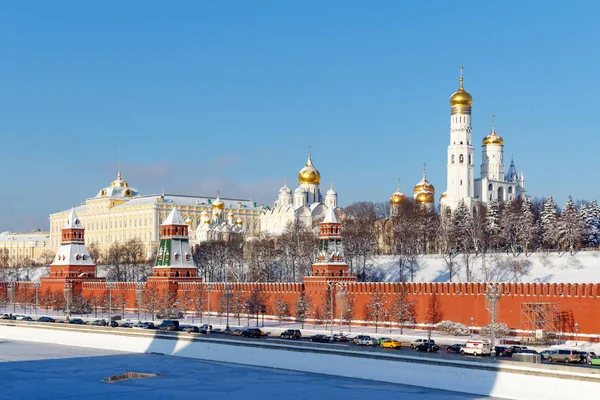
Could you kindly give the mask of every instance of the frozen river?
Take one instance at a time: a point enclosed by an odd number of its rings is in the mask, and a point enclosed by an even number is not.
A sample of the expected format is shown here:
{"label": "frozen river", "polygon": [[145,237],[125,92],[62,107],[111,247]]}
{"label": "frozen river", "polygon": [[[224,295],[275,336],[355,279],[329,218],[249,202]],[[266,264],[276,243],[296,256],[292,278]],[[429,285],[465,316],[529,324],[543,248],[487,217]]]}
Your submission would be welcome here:
{"label": "frozen river", "polygon": [[[326,399],[409,399],[414,400],[437,399],[462,400],[487,399],[492,398],[402,385],[281,370],[211,362],[150,354],[132,354],[86,348],[13,341],[0,341],[0,391],[2,398],[13,399],[162,399],[258,399],[262,400],[279,399],[305,399],[309,400]],[[109,384],[101,381],[109,376],[122,374],[126,372],[159,373],[163,376],[151,378],[127,380]]]}

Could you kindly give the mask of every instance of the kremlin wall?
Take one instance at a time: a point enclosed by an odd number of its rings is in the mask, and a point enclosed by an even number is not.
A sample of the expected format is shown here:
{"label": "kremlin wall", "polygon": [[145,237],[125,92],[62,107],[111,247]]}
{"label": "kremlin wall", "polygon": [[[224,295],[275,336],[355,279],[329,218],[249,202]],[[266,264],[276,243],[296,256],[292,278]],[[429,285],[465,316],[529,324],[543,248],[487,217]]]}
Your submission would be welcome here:
{"label": "kremlin wall", "polygon": [[[328,301],[333,300],[334,322],[339,325],[340,310],[347,309],[348,300],[353,299],[352,317],[344,317],[344,326],[351,318],[352,324],[375,324],[368,316],[367,306],[376,292],[384,299],[383,308],[390,311],[396,294],[405,290],[409,301],[416,301],[416,324],[429,324],[428,317],[433,306],[439,320],[449,320],[469,326],[481,327],[489,323],[489,314],[486,308],[486,288],[491,285],[497,286],[501,294],[498,311],[498,322],[506,323],[511,329],[530,330],[532,325],[525,325],[522,309],[524,303],[537,303],[552,308],[555,319],[554,330],[572,336],[575,332],[574,323],[578,322],[578,334],[600,335],[600,319],[596,318],[596,307],[600,297],[600,284],[462,283],[391,283],[357,282],[356,277],[348,276],[348,266],[344,261],[341,224],[337,221],[333,208],[329,209],[319,229],[319,250],[310,276],[305,277],[303,283],[205,283],[196,274],[196,268],[191,260],[187,233],[188,225],[174,207],[161,226],[160,246],[152,275],[146,282],[108,282],[96,276],[95,266],[86,249],[84,229],[73,209],[62,229],[62,243],[50,268],[50,276],[41,278],[40,284],[29,282],[0,283],[0,297],[8,304],[16,304],[18,311],[25,303],[32,311],[37,299],[40,309],[65,309],[65,299],[81,295],[96,309],[108,310],[107,297],[110,293],[112,315],[119,315],[124,307],[129,312],[155,313],[167,301],[173,303],[181,312],[192,313],[199,308],[205,312],[224,314],[224,295],[229,291],[243,303],[254,293],[258,292],[264,303],[264,315],[274,318],[277,314],[276,303],[284,301],[289,309],[286,318],[297,318],[296,304],[302,295],[309,301],[311,310],[305,318],[306,323],[327,321]],[[389,320],[382,318],[379,322],[380,326],[389,326]],[[230,319],[235,313],[233,302],[230,306]],[[48,298],[52,298],[52,304],[48,304]]]}

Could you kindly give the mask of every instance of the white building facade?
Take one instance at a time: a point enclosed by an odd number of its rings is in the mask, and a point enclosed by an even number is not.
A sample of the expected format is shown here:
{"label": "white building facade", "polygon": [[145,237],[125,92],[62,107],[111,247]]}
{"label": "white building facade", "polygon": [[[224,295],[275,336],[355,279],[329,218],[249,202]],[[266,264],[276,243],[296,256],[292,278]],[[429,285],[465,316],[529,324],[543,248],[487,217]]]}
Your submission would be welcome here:
{"label": "white building facade", "polygon": [[495,122],[492,120],[492,132],[483,139],[481,173],[479,178],[475,179],[475,151],[473,140],[471,120],[472,96],[463,88],[462,67],[461,72],[458,91],[453,94],[450,99],[451,112],[450,125],[450,142],[447,153],[447,189],[440,199],[440,214],[449,215],[458,205],[462,201],[473,212],[477,203],[486,204],[491,201],[510,201],[527,197],[523,173],[517,173],[513,161],[507,174],[504,173],[504,141],[495,131]]}

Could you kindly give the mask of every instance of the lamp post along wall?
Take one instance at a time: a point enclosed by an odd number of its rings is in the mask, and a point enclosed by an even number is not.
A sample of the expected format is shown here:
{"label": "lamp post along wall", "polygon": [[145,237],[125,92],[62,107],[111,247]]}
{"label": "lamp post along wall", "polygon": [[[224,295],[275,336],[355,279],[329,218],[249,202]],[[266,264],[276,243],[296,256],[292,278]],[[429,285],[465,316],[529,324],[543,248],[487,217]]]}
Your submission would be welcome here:
{"label": "lamp post along wall", "polygon": [[140,311],[143,305],[145,289],[145,285],[144,284],[140,282],[141,283],[137,283],[136,287],[137,307],[138,320],[140,320]]}
{"label": "lamp post along wall", "polygon": [[34,285],[35,289],[35,298],[36,306],[35,313],[36,317],[38,316],[39,300],[39,290],[41,286],[40,282],[36,282]]}
{"label": "lamp post along wall", "polygon": [[108,316],[109,322],[112,321],[112,290],[114,287],[114,283],[110,282],[109,281],[106,285],[108,290],[109,298],[109,314]]}
{"label": "lamp post along wall", "polygon": [[70,318],[71,314],[71,310],[72,290],[72,285],[70,282],[66,282],[64,288],[64,295],[66,303],[65,312],[67,318]]}
{"label": "lamp post along wall", "polygon": [[226,332],[230,331],[229,318],[229,311],[230,299],[232,296],[231,289],[232,291],[232,285],[228,283],[225,287],[226,293],[225,291],[226,301]]}
{"label": "lamp post along wall", "polygon": [[14,282],[9,282],[8,285],[8,293],[10,302],[13,304],[13,314],[16,313],[16,297],[16,283]]}

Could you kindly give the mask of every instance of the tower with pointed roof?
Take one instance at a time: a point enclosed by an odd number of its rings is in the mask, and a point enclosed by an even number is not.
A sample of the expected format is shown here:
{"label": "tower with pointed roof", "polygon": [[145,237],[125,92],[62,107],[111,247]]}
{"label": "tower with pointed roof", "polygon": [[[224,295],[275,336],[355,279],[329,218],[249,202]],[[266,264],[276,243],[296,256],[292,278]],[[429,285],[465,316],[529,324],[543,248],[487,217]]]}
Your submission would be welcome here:
{"label": "tower with pointed roof", "polygon": [[398,184],[397,191],[393,193],[389,200],[390,206],[390,217],[394,217],[400,214],[401,207],[403,203],[408,199],[405,194],[401,192],[400,185],[400,178],[398,178]]}
{"label": "tower with pointed roof", "polygon": [[435,192],[435,188],[427,179],[426,165],[424,162],[423,167],[423,176],[420,182],[418,182],[415,186],[413,190],[413,196],[416,203],[430,210],[434,207]]}
{"label": "tower with pointed roof", "polygon": [[177,208],[173,207],[167,218],[163,222],[160,227],[160,242],[156,257],[155,265],[153,269],[152,278],[197,278],[197,273],[189,243],[188,232],[189,226],[182,217]]}

